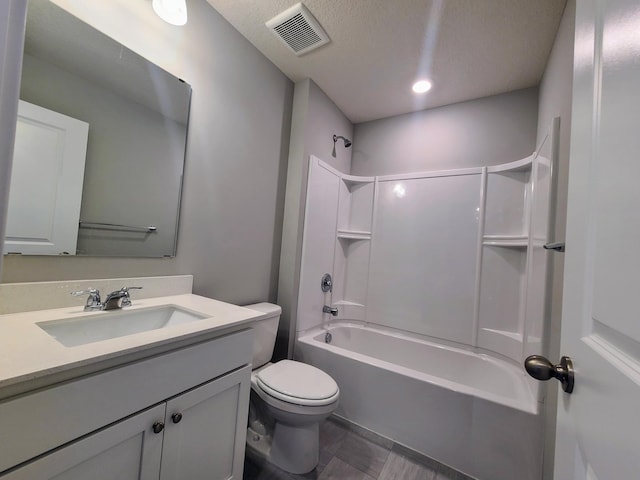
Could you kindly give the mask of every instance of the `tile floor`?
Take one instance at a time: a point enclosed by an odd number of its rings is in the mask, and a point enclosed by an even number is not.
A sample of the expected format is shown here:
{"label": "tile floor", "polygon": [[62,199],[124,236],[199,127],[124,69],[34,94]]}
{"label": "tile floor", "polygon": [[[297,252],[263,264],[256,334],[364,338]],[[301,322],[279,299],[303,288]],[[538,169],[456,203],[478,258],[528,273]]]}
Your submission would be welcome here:
{"label": "tile floor", "polygon": [[367,432],[357,431],[333,419],[329,419],[320,426],[320,459],[318,467],[313,471],[304,475],[295,475],[284,472],[271,465],[247,459],[245,463],[244,480],[412,480],[473,480],[467,476],[438,463],[412,453],[386,439],[368,438]]}

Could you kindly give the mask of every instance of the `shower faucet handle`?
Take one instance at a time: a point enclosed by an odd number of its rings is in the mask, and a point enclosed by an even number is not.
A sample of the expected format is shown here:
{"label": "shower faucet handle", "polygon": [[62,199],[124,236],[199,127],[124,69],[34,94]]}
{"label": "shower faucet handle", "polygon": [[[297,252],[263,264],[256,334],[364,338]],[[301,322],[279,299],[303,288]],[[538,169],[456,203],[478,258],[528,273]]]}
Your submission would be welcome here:
{"label": "shower faucet handle", "polygon": [[321,289],[323,293],[327,293],[332,291],[333,285],[332,277],[329,273],[325,273],[322,277],[321,282]]}

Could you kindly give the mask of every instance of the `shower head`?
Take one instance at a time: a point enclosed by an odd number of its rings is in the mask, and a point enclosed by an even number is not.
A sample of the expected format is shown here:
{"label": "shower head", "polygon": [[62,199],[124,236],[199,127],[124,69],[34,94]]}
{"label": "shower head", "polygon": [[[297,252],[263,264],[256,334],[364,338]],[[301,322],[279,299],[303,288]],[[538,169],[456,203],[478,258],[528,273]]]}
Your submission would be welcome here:
{"label": "shower head", "polygon": [[334,143],[333,148],[332,155],[335,159],[336,155],[335,145],[338,139],[342,139],[344,144],[345,148],[348,148],[352,146],[352,142],[348,139],[343,136],[338,136],[334,134],[333,137],[333,141]]}

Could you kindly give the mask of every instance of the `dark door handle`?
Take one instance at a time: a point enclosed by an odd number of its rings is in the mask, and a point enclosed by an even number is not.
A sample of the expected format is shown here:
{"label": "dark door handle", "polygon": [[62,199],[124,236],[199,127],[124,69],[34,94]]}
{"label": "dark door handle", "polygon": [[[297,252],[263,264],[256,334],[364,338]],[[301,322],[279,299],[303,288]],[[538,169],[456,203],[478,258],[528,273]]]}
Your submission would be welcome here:
{"label": "dark door handle", "polygon": [[571,359],[567,356],[563,356],[559,364],[554,366],[546,357],[538,355],[533,355],[526,358],[524,365],[527,372],[530,376],[538,380],[545,381],[554,378],[558,379],[561,383],[563,390],[567,393],[572,393],[574,385],[574,371]]}

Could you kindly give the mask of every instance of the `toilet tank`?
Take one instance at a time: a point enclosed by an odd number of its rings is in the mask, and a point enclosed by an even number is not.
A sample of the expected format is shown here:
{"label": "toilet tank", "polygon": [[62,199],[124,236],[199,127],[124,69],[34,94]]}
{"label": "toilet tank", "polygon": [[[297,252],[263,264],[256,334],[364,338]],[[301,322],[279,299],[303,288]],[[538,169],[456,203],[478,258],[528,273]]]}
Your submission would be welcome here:
{"label": "toilet tank", "polygon": [[268,303],[259,303],[248,305],[244,307],[267,314],[267,317],[254,323],[252,327],[254,331],[253,350],[253,369],[260,367],[270,361],[272,357],[276,339],[281,311],[281,307],[277,305]]}

